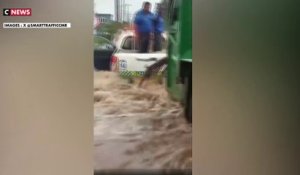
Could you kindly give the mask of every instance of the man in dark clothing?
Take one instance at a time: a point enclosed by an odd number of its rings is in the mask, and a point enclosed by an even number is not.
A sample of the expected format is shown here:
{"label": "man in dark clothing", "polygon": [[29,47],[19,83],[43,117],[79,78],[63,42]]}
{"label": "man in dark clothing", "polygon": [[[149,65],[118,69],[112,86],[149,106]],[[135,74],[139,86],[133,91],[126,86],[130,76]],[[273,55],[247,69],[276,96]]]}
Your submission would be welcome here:
{"label": "man in dark clothing", "polygon": [[153,50],[156,51],[161,51],[162,49],[162,34],[164,31],[164,21],[162,16],[162,12],[160,8],[161,7],[158,7],[156,17],[155,15],[154,24],[154,46]]}
{"label": "man in dark clothing", "polygon": [[135,28],[136,35],[137,35],[140,53],[147,53],[149,49],[149,45],[151,36],[151,34],[153,31],[153,27],[154,15],[151,13],[150,8],[151,10],[151,5],[149,2],[145,2],[143,5],[143,9],[137,12],[134,20]]}

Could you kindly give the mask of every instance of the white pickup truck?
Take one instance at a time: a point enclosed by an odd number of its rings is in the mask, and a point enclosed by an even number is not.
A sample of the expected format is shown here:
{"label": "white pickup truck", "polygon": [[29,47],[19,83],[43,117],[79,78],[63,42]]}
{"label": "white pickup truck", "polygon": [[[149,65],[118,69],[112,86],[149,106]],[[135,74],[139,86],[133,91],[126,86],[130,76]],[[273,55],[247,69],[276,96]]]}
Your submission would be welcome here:
{"label": "white pickup truck", "polygon": [[[113,42],[116,47],[116,49],[112,56],[111,61],[111,70],[120,73],[120,75],[124,77],[141,76],[143,75],[146,69],[146,67],[167,56],[166,49],[167,43],[167,36],[164,32],[163,37],[162,45],[163,47],[162,51],[156,52],[150,51],[152,50],[151,48],[149,53],[139,53],[137,49],[133,30],[126,30],[121,32],[116,36],[115,37]],[[152,46],[153,41],[150,41],[150,49]]]}

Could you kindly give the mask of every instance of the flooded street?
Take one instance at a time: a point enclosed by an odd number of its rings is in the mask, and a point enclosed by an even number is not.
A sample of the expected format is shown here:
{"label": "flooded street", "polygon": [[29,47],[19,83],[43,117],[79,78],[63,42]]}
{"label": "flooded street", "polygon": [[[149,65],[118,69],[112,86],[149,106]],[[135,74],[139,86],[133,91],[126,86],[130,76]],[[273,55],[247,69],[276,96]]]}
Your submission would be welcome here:
{"label": "flooded street", "polygon": [[179,103],[169,100],[168,95],[163,86],[153,82],[147,82],[147,86],[143,88],[138,88],[136,84],[129,84],[127,80],[119,78],[117,74],[110,72],[95,72],[94,89],[94,170],[113,169],[191,169],[192,165],[192,131],[191,126],[187,124],[183,116],[183,110]]}

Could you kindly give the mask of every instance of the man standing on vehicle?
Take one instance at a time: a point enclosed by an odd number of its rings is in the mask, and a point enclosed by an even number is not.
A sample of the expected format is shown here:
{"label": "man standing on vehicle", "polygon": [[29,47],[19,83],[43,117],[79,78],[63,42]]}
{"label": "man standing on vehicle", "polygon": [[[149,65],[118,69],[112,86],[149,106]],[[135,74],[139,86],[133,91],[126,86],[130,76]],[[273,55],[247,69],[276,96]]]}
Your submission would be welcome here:
{"label": "man standing on vehicle", "polygon": [[150,40],[151,38],[151,34],[153,31],[153,26],[154,16],[151,12],[150,10],[151,8],[151,3],[149,2],[144,2],[143,5],[143,9],[137,12],[134,20],[136,36],[137,36],[139,47],[140,53],[148,53],[149,49]]}
{"label": "man standing on vehicle", "polygon": [[162,34],[164,31],[164,21],[162,15],[162,11],[160,7],[158,5],[157,9],[157,13],[155,17],[154,24],[154,46],[153,50],[156,51],[161,51],[162,49]]}

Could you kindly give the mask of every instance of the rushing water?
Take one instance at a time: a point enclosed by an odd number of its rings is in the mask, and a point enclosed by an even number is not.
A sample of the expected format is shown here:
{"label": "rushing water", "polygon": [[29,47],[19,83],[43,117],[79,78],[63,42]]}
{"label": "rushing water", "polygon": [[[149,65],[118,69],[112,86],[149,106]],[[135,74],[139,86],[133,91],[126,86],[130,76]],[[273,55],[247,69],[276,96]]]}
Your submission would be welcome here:
{"label": "rushing water", "polygon": [[192,131],[191,126],[187,124],[183,116],[182,108],[179,103],[169,100],[168,95],[163,86],[153,81],[148,82],[144,88],[138,88],[136,83],[130,84],[125,80],[120,78],[117,74],[110,72],[95,72],[94,89],[94,164],[94,168],[96,169],[191,169],[192,165]]}

